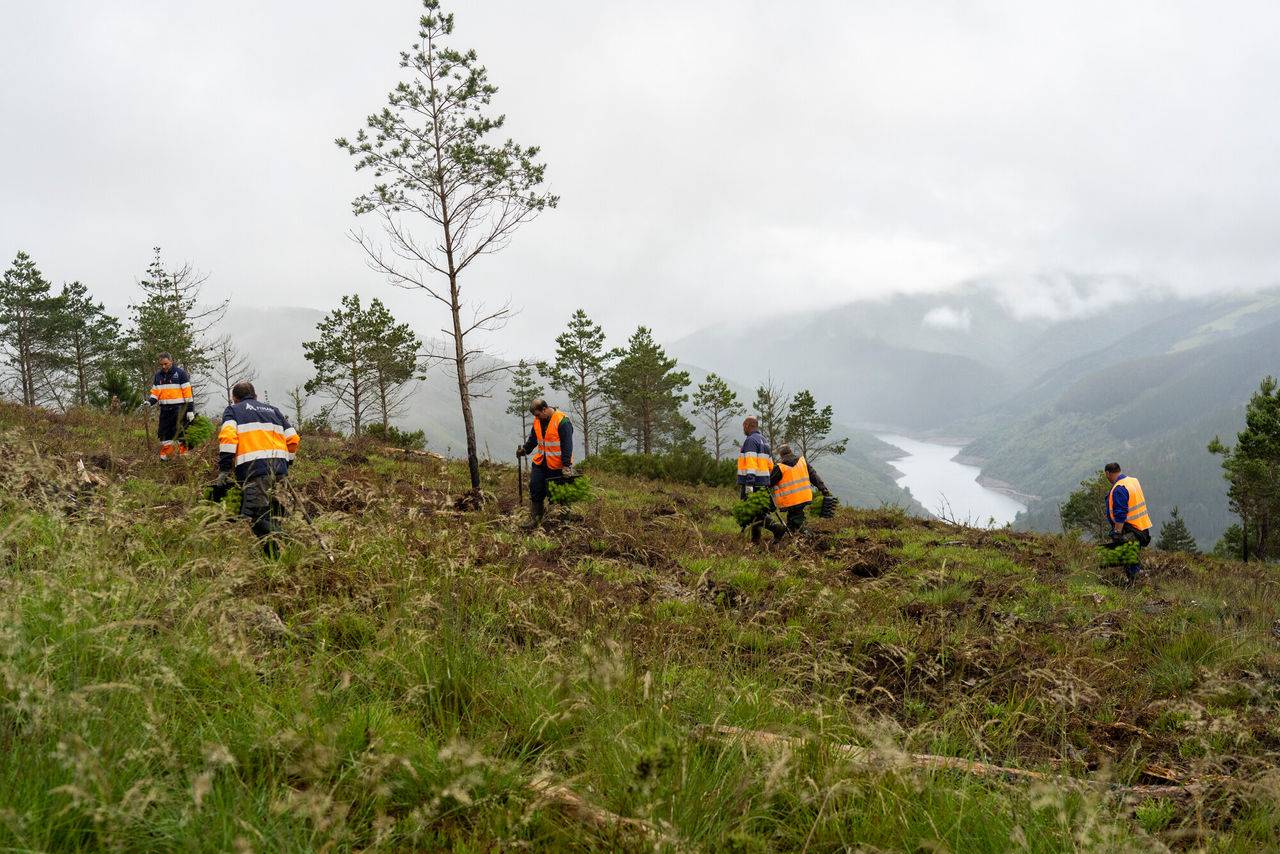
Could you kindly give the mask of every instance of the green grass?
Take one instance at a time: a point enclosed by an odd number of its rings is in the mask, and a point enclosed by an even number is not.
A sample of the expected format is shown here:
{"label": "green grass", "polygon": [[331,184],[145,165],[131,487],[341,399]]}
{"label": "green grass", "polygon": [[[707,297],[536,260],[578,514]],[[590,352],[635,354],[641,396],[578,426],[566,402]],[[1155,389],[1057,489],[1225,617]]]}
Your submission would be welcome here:
{"label": "green grass", "polygon": [[[295,480],[335,561],[295,514],[281,561],[265,562],[242,523],[195,501],[212,465],[211,453],[165,468],[109,416],[47,417],[1,407],[0,436],[0,848],[26,850],[654,850],[1114,851],[1190,845],[1240,851],[1277,846],[1274,719],[1280,700],[1280,659],[1269,629],[1280,614],[1263,570],[1200,559],[1152,560],[1149,586],[1127,591],[1091,565],[1087,547],[1066,540],[955,529],[888,511],[842,511],[807,538],[760,550],[724,521],[731,494],[602,474],[584,519],[525,536],[507,470],[484,468],[485,488],[499,498],[477,514],[453,510],[466,473],[455,464],[352,455],[341,444],[305,437]],[[1149,765],[1216,781],[1189,801],[1126,803],[1091,792],[851,761],[829,747],[835,743],[956,756],[1075,776],[1141,782]],[[545,776],[602,809],[650,823],[658,837],[584,821],[531,788]],[[699,727],[719,723],[801,737],[802,747],[778,751],[712,739]],[[74,478],[77,453],[119,463],[87,491]]]}

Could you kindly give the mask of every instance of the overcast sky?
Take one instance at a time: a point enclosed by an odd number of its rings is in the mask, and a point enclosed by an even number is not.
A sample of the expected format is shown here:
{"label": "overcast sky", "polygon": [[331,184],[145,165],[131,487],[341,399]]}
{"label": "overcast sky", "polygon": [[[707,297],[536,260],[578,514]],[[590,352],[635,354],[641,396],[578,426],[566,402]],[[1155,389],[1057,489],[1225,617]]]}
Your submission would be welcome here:
{"label": "overcast sky", "polygon": [[[1141,291],[1201,292],[1280,283],[1280,5],[1273,2],[709,2],[469,0],[455,3],[458,46],[475,48],[501,90],[495,102],[513,139],[542,147],[560,207],[518,233],[509,249],[475,267],[467,288],[523,309],[499,345],[506,353],[543,352],[571,310],[582,305],[619,340],[642,321],[668,341],[711,322],[758,320],[782,304],[798,310],[895,292],[943,289],[972,278],[991,278],[1030,304],[1064,304],[1050,292],[1070,274],[1143,283]],[[302,305],[328,310],[344,292],[378,295],[429,335],[443,320],[420,296],[393,290],[367,269],[346,233],[355,223],[349,202],[367,184],[331,140],[355,132],[402,73],[395,60],[414,35],[419,6],[412,0],[224,0],[213,3],[0,0],[0,254],[28,250],[54,282],[79,278],[108,303],[123,308],[154,244],[210,273],[209,291],[245,305]]]}

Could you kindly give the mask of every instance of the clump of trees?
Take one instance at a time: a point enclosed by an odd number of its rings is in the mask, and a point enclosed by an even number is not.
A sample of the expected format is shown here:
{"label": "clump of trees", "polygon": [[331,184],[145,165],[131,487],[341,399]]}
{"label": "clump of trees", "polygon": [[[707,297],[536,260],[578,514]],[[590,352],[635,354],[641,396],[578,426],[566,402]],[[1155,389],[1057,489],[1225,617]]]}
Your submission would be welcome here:
{"label": "clump of trees", "polygon": [[306,394],[327,397],[326,413],[339,411],[345,414],[344,421],[353,434],[360,434],[364,426],[376,420],[383,432],[389,431],[392,419],[403,412],[414,380],[422,378],[420,367],[422,344],[407,324],[397,322],[385,305],[375,298],[365,307],[355,294],[342,297],[340,306],[327,314],[317,326],[318,338],[303,343],[306,358],[313,364],[316,373],[304,386]]}

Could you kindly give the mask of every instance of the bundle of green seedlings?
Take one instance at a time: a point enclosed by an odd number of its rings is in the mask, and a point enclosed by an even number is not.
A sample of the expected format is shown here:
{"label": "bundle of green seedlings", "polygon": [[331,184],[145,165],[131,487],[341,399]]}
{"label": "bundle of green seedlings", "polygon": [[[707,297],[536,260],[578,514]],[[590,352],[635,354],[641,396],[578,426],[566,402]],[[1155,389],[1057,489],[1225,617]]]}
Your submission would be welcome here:
{"label": "bundle of green seedlings", "polygon": [[1114,548],[1104,547],[1099,547],[1099,563],[1100,567],[1125,566],[1139,563],[1139,546],[1137,542],[1127,542]]}
{"label": "bundle of green seedlings", "polygon": [[207,417],[203,415],[197,415],[193,421],[185,428],[184,436],[186,444],[189,449],[194,449],[208,443],[213,439],[216,433],[216,428],[213,422]]}
{"label": "bundle of green seedlings", "polygon": [[579,476],[573,479],[555,480],[548,481],[548,499],[554,504],[567,506],[588,500],[591,496],[591,483],[589,478],[585,476]]}
{"label": "bundle of green seedlings", "polygon": [[742,501],[734,505],[731,511],[734,519],[738,524],[740,528],[746,528],[770,513],[773,508],[772,498],[768,490],[758,490],[748,494]]}

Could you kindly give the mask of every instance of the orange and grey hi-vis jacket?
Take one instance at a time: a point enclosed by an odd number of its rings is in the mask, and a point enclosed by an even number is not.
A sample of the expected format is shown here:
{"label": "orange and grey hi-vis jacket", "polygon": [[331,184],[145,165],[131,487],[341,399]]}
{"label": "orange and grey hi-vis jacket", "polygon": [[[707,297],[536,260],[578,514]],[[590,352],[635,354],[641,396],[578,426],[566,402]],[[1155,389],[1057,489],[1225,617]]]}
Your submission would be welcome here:
{"label": "orange and grey hi-vis jacket", "polygon": [[234,468],[236,480],[243,483],[246,479],[271,474],[282,476],[286,474],[299,446],[299,436],[284,414],[275,406],[250,398],[229,406],[225,409],[219,435],[219,470],[230,471]]}
{"label": "orange and grey hi-vis jacket", "polygon": [[174,365],[168,370],[159,370],[154,374],[152,387],[149,394],[149,404],[173,405],[186,404],[189,408],[193,403],[193,395],[191,382],[188,374],[182,367]]}

